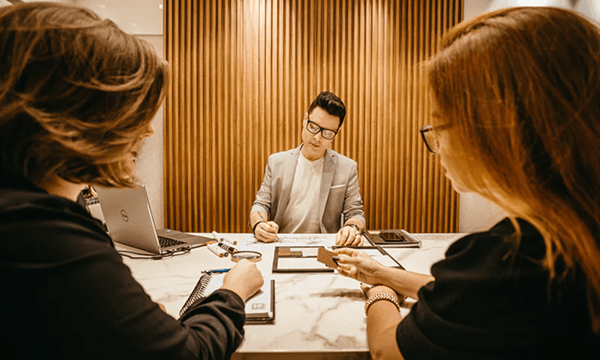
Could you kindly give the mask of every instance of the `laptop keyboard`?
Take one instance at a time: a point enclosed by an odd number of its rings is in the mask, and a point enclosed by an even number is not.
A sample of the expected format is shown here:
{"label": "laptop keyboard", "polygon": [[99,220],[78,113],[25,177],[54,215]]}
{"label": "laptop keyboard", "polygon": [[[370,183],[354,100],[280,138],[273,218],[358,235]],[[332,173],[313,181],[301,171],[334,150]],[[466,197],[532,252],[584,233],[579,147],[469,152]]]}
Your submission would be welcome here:
{"label": "laptop keyboard", "polygon": [[179,245],[181,245],[188,244],[182,241],[172,239],[161,237],[160,236],[158,237],[160,246],[164,248],[165,247],[169,247]]}

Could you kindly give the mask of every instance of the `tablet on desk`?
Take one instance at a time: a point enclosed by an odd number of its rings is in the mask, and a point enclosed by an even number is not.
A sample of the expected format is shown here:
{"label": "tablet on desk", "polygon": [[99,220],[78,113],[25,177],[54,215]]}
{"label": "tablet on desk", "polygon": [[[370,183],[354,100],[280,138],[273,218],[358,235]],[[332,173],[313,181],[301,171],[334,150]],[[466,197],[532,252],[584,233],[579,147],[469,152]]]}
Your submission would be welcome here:
{"label": "tablet on desk", "polygon": [[402,229],[392,229],[390,230],[372,230],[366,231],[362,234],[374,245],[380,245],[384,246],[387,245],[397,247],[421,247],[421,242],[419,239]]}
{"label": "tablet on desk", "polygon": [[379,235],[384,241],[389,242],[406,242],[406,241],[402,236],[401,234],[394,231],[389,231],[391,232],[380,232]]}

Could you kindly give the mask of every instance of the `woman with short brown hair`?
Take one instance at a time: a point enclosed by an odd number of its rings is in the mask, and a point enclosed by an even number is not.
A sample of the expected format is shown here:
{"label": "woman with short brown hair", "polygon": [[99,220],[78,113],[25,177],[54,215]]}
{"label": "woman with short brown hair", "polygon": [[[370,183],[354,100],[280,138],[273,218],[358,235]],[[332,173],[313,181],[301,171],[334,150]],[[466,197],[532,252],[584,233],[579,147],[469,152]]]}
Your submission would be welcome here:
{"label": "woman with short brown hair", "polygon": [[3,291],[0,304],[5,313],[2,317],[2,346],[15,358],[38,358],[211,359],[229,358],[242,341],[245,320],[244,301],[261,287],[263,279],[256,265],[241,260],[225,277],[223,287],[205,299],[195,303],[177,320],[163,312],[134,279],[102,227],[76,200],[83,186],[127,187],[135,185],[135,160],[143,139],[153,133],[152,120],[162,101],[168,76],[168,66],[147,43],[123,32],[112,23],[85,9],[52,3],[30,3],[0,8],[0,243],[3,248],[0,257],[0,274]]}

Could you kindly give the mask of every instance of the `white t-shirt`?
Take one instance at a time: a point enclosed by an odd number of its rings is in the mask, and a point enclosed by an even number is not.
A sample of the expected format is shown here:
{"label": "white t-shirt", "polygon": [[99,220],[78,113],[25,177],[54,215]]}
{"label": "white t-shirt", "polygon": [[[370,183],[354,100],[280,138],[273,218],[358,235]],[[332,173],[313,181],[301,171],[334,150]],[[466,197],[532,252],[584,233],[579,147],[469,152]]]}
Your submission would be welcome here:
{"label": "white t-shirt", "polygon": [[291,190],[289,203],[286,209],[279,232],[284,233],[321,233],[319,213],[319,196],[323,171],[324,157],[311,162],[300,153]]}

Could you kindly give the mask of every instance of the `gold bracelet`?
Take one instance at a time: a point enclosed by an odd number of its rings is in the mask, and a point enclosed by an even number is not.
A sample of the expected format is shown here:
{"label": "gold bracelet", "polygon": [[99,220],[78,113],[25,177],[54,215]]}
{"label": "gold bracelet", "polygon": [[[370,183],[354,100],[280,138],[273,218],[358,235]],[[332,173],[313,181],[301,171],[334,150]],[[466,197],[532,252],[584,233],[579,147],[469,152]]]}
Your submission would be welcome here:
{"label": "gold bracelet", "polygon": [[398,299],[396,295],[394,295],[387,293],[376,293],[376,294],[369,297],[365,303],[365,315],[368,315],[368,310],[372,304],[376,302],[381,300],[385,300],[393,303],[396,307],[398,311],[400,311],[400,307]]}

